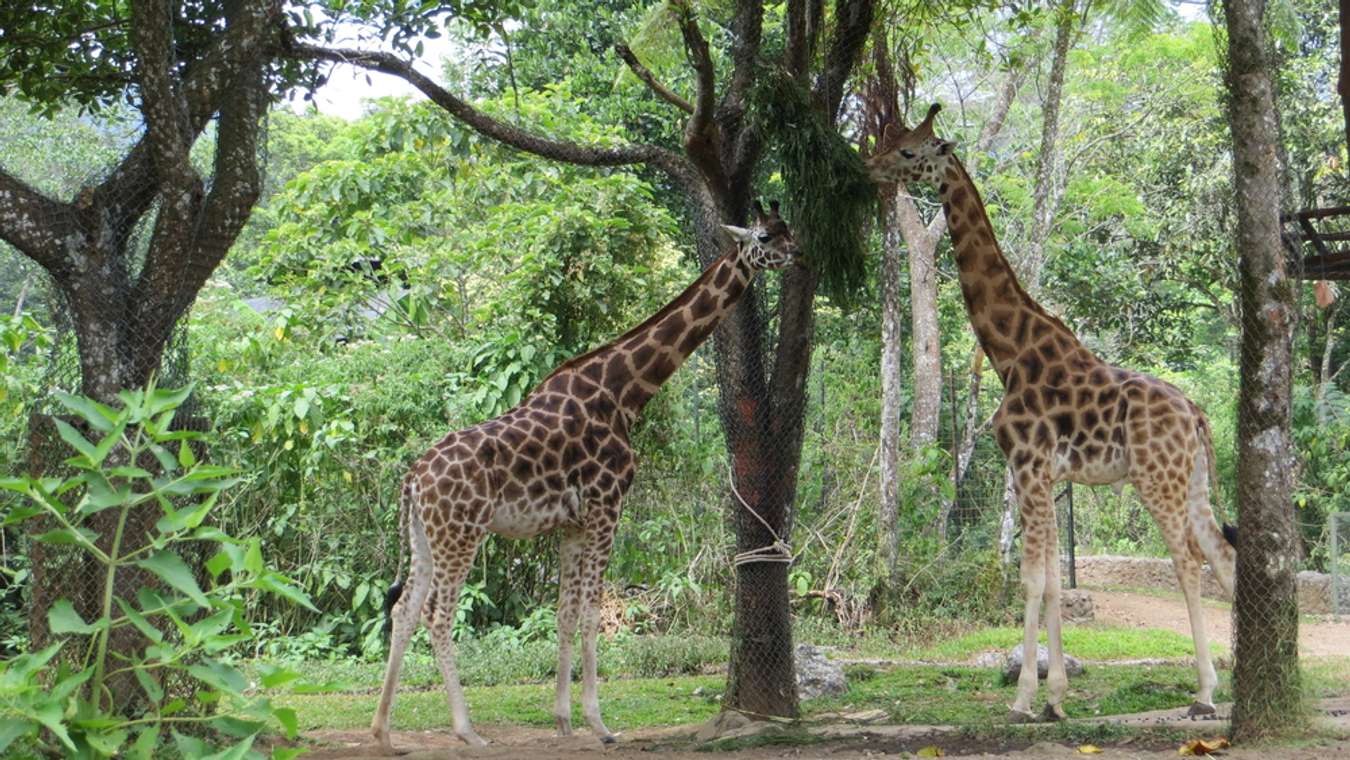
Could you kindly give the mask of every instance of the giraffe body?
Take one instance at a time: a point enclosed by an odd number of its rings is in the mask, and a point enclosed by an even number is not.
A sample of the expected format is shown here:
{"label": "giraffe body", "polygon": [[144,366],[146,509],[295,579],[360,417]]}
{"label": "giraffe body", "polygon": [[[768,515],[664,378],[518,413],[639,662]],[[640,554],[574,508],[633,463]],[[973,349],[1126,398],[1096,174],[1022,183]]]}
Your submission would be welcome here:
{"label": "giraffe body", "polygon": [[572,651],[579,623],[582,631],[582,709],[591,730],[606,743],[615,741],[601,719],[597,689],[596,645],[602,577],[608,561],[623,497],[635,474],[635,457],[628,435],[642,408],[685,359],[732,309],[759,270],[789,266],[797,257],[797,247],[776,208],[767,214],[756,203],[757,219],[752,229],[725,228],[738,243],[670,304],[613,342],[565,362],[514,408],[496,418],[451,433],[422,454],[404,479],[400,499],[400,530],[412,553],[407,589],[396,581],[390,595],[392,630],[390,655],[380,701],[371,728],[384,750],[391,751],[389,720],[403,655],[419,620],[426,621],[445,684],[455,733],[472,746],[485,743],[472,728],[457,673],[452,633],[458,597],[479,546],[490,531],[515,540],[560,531],[559,662],[554,714],[559,734],[570,734]]}
{"label": "giraffe body", "polygon": [[[1023,529],[1024,651],[1034,652],[1043,604],[1050,654],[1046,719],[1064,718],[1062,703],[1067,687],[1062,646],[1057,531],[1052,485],[1064,480],[1091,485],[1134,486],[1165,538],[1187,605],[1195,646],[1199,686],[1192,714],[1213,713],[1212,696],[1217,680],[1210,658],[1200,598],[1201,562],[1208,560],[1225,592],[1232,592],[1235,558],[1231,537],[1217,525],[1209,502],[1216,470],[1210,428],[1203,412],[1176,387],[1152,376],[1106,364],[1079,342],[1069,329],[1025,292],[1001,252],[976,187],[947,142],[932,135],[936,105],[914,131],[890,124],[877,153],[869,160],[869,173],[880,183],[928,182],[937,186],[949,224],[963,298],[980,346],[992,361],[1006,394],[992,421],[995,437],[1010,466]],[[1024,661],[1010,718],[1020,721],[1033,719],[1031,707],[1038,684],[1034,657]]]}

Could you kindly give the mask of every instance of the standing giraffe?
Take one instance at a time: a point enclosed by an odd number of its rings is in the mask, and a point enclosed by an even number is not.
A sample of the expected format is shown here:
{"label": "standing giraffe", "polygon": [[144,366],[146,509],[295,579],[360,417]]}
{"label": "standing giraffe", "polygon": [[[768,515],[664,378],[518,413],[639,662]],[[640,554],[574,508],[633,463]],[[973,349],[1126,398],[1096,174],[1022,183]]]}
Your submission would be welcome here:
{"label": "standing giraffe", "polygon": [[404,653],[420,617],[426,621],[446,688],[456,736],[471,746],[485,744],[471,726],[456,667],[452,631],[459,594],[479,546],[489,531],[518,540],[560,529],[559,659],[554,714],[559,736],[571,733],[570,681],[573,645],[579,618],[582,624],[583,712],[591,730],[607,744],[616,740],[602,722],[597,692],[598,598],[624,496],[636,470],[628,433],[647,401],[735,306],[759,270],[786,268],[798,258],[798,248],[774,201],[768,214],[757,201],[751,228],[723,226],[737,244],[668,305],[612,342],[564,362],[518,405],[497,418],[449,434],[419,458],[403,481],[400,503],[400,533],[411,549],[410,581],[406,594],[397,580],[385,604],[393,607],[391,648],[381,697],[371,728],[384,751],[392,751],[388,721]]}
{"label": "standing giraffe", "polygon": [[1068,328],[1027,294],[1002,254],[977,189],[953,151],[954,143],[934,137],[932,123],[941,106],[934,104],[917,129],[888,124],[877,153],[867,162],[870,175],[880,184],[929,182],[937,186],[949,224],[961,288],[971,325],[1005,388],[1005,396],[992,421],[996,439],[1011,466],[1023,531],[1022,578],[1025,594],[1024,659],[1009,719],[1017,723],[1035,720],[1031,708],[1037,686],[1036,652],[1039,615],[1043,599],[1050,654],[1045,720],[1065,718],[1062,703],[1067,686],[1061,638],[1060,583],[1053,483],[1063,480],[1086,484],[1133,485],[1162,532],[1186,600],[1195,647],[1199,687],[1190,715],[1212,714],[1217,678],[1210,658],[1200,597],[1202,560],[1208,560],[1225,592],[1231,593],[1235,567],[1235,529],[1217,525],[1208,499],[1217,475],[1210,428],[1204,413],[1175,387],[1152,376],[1108,365],[1083,346]]}

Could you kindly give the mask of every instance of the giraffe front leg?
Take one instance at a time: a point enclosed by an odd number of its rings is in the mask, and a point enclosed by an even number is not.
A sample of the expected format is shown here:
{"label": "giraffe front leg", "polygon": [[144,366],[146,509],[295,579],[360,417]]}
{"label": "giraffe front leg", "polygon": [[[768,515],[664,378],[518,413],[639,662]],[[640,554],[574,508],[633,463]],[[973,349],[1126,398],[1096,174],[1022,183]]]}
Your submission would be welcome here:
{"label": "giraffe front leg", "polygon": [[570,691],[572,668],[572,655],[579,617],[583,607],[583,598],[580,580],[584,533],[574,528],[563,530],[560,546],[558,628],[559,658],[553,715],[558,736],[568,736],[572,733]]}
{"label": "giraffe front leg", "polygon": [[1061,585],[1056,525],[1052,518],[1049,529],[1045,535],[1044,563],[1046,580],[1044,591],[1044,616],[1047,633],[1049,656],[1047,679],[1047,704],[1041,716],[1043,720],[1053,722],[1067,718],[1062,704],[1067,692],[1067,678],[1062,640]]}
{"label": "giraffe front leg", "polygon": [[1049,493],[1049,479],[1034,471],[1022,470],[1015,478],[1015,492],[1019,502],[1023,528],[1023,544],[1021,572],[1024,589],[1024,624],[1023,659],[1015,701],[1010,709],[1009,720],[1015,723],[1032,722],[1036,720],[1031,708],[1038,685],[1037,654],[1038,625],[1041,605],[1046,586],[1046,566],[1044,550],[1047,531],[1054,529],[1053,507]]}
{"label": "giraffe front leg", "polygon": [[411,534],[412,566],[407,587],[390,612],[393,619],[389,653],[380,701],[372,721],[371,730],[382,751],[390,754],[394,753],[390,731],[390,717],[404,654],[421,616],[423,606],[431,589],[432,565],[426,539],[420,521],[414,518],[409,528]]}
{"label": "giraffe front leg", "polygon": [[616,743],[616,738],[605,726],[601,717],[598,695],[598,670],[597,649],[603,574],[608,562],[610,549],[612,545],[614,525],[610,525],[592,531],[583,562],[582,585],[583,611],[582,638],[583,651],[582,655],[583,673],[582,704],[583,714],[593,733],[605,744]]}

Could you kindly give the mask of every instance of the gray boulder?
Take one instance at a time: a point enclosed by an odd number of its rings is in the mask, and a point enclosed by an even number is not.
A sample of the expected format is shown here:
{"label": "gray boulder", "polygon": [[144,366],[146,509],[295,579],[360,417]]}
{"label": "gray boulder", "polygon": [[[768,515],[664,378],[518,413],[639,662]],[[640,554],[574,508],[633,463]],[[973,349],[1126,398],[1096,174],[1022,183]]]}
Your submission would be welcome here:
{"label": "gray boulder", "polygon": [[795,650],[795,663],[796,679],[799,699],[806,700],[824,696],[842,694],[847,690],[846,678],[840,665],[829,660],[821,648],[807,644],[799,644]]}
{"label": "gray boulder", "polygon": [[[1002,679],[1004,684],[1011,684],[1017,681],[1021,671],[1023,659],[1023,644],[1018,644],[1007,656],[1004,660],[1002,672]],[[1042,679],[1047,678],[1049,663],[1049,652],[1046,646],[1037,644],[1037,669],[1038,677]],[[1066,674],[1071,678],[1083,674],[1083,667],[1081,661],[1066,653],[1064,657]]]}

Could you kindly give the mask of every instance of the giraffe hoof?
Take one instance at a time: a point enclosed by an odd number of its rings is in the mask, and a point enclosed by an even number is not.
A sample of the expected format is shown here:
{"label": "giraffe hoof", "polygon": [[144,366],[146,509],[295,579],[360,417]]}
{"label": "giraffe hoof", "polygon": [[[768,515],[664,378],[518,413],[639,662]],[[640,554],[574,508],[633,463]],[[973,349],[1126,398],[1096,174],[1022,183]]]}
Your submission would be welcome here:
{"label": "giraffe hoof", "polygon": [[1047,703],[1039,718],[1043,722],[1056,722],[1068,718],[1061,705],[1052,705]]}
{"label": "giraffe hoof", "polygon": [[561,737],[570,736],[572,732],[570,719],[566,718],[555,717],[555,724],[557,736]]}
{"label": "giraffe hoof", "polygon": [[1014,724],[1024,724],[1037,722],[1037,717],[1029,712],[1013,708],[1008,712],[1008,722]]}
{"label": "giraffe hoof", "polygon": [[1213,705],[1195,701],[1190,706],[1187,712],[1187,716],[1193,719],[1198,718],[1204,718],[1216,715],[1217,711]]}
{"label": "giraffe hoof", "polygon": [[456,732],[456,736],[467,745],[473,747],[482,747],[487,746],[488,742],[480,737],[478,734],[470,729],[463,732]]}
{"label": "giraffe hoof", "polygon": [[617,744],[617,737],[611,734],[605,734],[600,737],[600,741],[604,744],[607,745]]}

